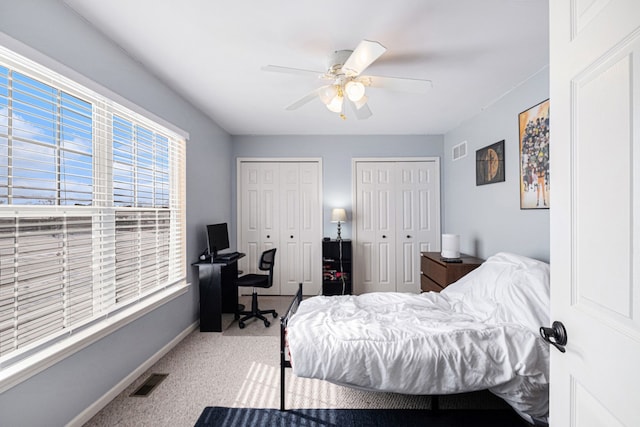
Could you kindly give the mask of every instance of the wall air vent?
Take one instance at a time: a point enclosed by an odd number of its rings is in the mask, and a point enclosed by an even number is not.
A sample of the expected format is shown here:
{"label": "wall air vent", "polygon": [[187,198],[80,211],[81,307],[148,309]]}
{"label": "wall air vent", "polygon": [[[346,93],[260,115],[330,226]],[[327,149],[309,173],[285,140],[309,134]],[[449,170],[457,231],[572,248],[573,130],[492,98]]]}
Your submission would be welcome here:
{"label": "wall air vent", "polygon": [[464,141],[454,146],[452,150],[452,160],[454,161],[467,156],[467,141]]}
{"label": "wall air vent", "polygon": [[142,397],[148,397],[151,393],[169,374],[151,374],[151,376],[134,392],[129,396]]}

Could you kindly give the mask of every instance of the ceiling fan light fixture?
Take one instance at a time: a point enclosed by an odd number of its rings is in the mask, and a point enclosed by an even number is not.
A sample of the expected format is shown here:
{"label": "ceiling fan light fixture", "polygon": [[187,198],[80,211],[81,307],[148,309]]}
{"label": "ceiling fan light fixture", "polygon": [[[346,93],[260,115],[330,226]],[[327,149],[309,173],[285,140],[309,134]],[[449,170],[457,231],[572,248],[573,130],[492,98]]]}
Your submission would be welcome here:
{"label": "ceiling fan light fixture", "polygon": [[317,97],[331,112],[337,113],[342,119],[346,119],[345,112],[345,101],[349,106],[350,111],[354,112],[357,119],[362,120],[371,117],[372,113],[368,105],[368,98],[365,93],[367,87],[385,88],[397,91],[416,93],[423,93],[432,88],[432,81],[423,79],[388,77],[366,75],[362,73],[385,52],[386,48],[377,41],[362,40],[354,50],[341,50],[335,51],[329,56],[327,64],[327,71],[323,73],[309,70],[271,65],[261,68],[266,71],[285,72],[304,75],[315,74],[327,83],[316,89],[292,104],[286,107],[287,110],[296,110]]}
{"label": "ceiling fan light fixture", "polygon": [[338,90],[336,86],[334,85],[329,85],[319,90],[318,95],[321,101],[326,105],[328,105],[331,101],[333,99],[338,95]]}
{"label": "ceiling fan light fixture", "polygon": [[342,112],[343,100],[344,102],[343,96],[339,95],[336,95],[330,102],[326,104],[326,107],[331,111],[335,113],[340,113]]}
{"label": "ceiling fan light fixture", "polygon": [[358,81],[352,80],[345,84],[345,91],[348,97],[351,101],[356,102],[360,100],[365,94],[365,89],[364,84]]}

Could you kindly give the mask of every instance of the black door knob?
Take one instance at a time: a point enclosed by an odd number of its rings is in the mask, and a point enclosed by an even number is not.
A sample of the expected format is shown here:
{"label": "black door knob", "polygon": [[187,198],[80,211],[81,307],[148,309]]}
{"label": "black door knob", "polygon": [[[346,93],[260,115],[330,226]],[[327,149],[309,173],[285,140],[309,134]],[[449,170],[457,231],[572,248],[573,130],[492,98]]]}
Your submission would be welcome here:
{"label": "black door knob", "polygon": [[292,235],[290,235],[290,238],[292,239],[295,237]]}
{"label": "black door knob", "polygon": [[270,235],[265,236],[267,237],[268,240],[270,237]]}
{"label": "black door knob", "polygon": [[386,235],[382,235],[382,238],[385,239],[386,239],[387,236]]}
{"label": "black door knob", "polygon": [[564,347],[567,343],[567,333],[565,328],[561,321],[554,321],[551,328],[544,327],[540,327],[540,334],[545,341],[551,344],[559,350],[560,352],[565,353],[565,347]]}

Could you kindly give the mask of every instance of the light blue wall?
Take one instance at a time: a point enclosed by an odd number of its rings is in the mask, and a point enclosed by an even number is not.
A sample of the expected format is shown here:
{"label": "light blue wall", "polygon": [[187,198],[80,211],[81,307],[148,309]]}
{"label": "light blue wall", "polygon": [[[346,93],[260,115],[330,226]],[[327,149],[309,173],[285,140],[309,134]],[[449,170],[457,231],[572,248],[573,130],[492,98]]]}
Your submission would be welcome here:
{"label": "light blue wall", "polygon": [[[483,257],[500,250],[508,250],[548,260],[549,246],[548,211],[520,211],[518,199],[517,113],[548,97],[548,78],[545,72],[518,88],[481,114],[444,136],[230,136],[92,28],[58,0],[3,1],[0,5],[0,30],[18,40],[82,74],[190,133],[191,138],[187,145],[187,262],[195,261],[200,250],[205,247],[204,227],[207,223],[228,221],[235,237],[235,170],[237,157],[321,157],[323,161],[323,210],[325,235],[335,236],[335,224],[329,224],[330,208],[342,205],[351,213],[351,159],[355,157],[441,157],[443,231],[461,233],[463,250]],[[198,291],[193,290],[0,395],[0,425],[64,425],[99,398],[197,319],[198,313]],[[475,187],[474,150],[502,139],[506,139],[507,179],[504,183]],[[469,156],[463,160],[451,163],[450,147],[463,140],[469,141]],[[351,237],[350,224],[345,224],[344,237]],[[190,278],[193,271],[187,266]]]}
{"label": "light blue wall", "polygon": [[[231,140],[229,135],[124,53],[58,0],[21,0],[17,1],[2,1],[0,5],[0,31],[59,62],[162,118],[189,132],[190,138],[187,144],[187,270],[190,279],[192,272],[189,263],[194,261],[205,244],[205,225],[210,222],[231,220]],[[14,387],[0,395],[0,426],[59,426],[64,425],[97,400],[198,319],[199,306],[197,289],[191,288],[187,293],[144,316],[140,319]]]}
{"label": "light blue wall", "polygon": [[[444,203],[443,232],[460,234],[461,251],[484,258],[501,251],[513,252],[548,262],[550,249],[549,210],[521,210],[519,198],[519,135],[518,114],[549,97],[549,70],[546,68],[513,90],[480,114],[444,135],[444,158],[443,162],[444,176],[443,197]],[[505,139],[505,182],[475,186],[475,152],[479,149]],[[452,162],[452,147],[464,141],[468,142],[468,156]],[[553,175],[550,179],[551,188],[550,195],[553,206]]]}
{"label": "light blue wall", "polygon": [[[324,236],[336,238],[336,224],[330,223],[331,208],[344,207],[350,220],[352,209],[352,159],[367,157],[443,157],[443,139],[442,135],[432,136],[405,136],[381,135],[383,136],[233,136],[233,155],[236,159],[240,157],[322,157],[323,167],[323,210]],[[342,228],[342,238],[351,238],[351,221],[347,221]],[[235,194],[232,194],[234,210],[236,205]],[[236,162],[234,162],[234,182]]]}

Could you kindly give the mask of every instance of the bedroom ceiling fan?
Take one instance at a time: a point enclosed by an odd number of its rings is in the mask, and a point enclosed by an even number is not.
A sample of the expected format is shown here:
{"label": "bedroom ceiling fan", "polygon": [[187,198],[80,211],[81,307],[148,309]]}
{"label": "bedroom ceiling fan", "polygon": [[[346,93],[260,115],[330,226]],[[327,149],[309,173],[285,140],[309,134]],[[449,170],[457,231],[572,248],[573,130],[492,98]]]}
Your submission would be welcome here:
{"label": "bedroom ceiling fan", "polygon": [[354,50],[337,50],[328,59],[326,72],[322,72],[272,65],[263,66],[262,70],[267,71],[307,75],[313,74],[323,80],[327,80],[328,84],[321,86],[290,105],[285,109],[294,110],[317,98],[331,111],[337,113],[342,119],[346,119],[345,110],[345,105],[349,105],[357,118],[361,120],[369,117],[373,114],[367,104],[366,87],[374,87],[420,94],[425,93],[432,88],[431,80],[363,75],[365,69],[381,56],[387,49],[377,41],[362,40]]}

